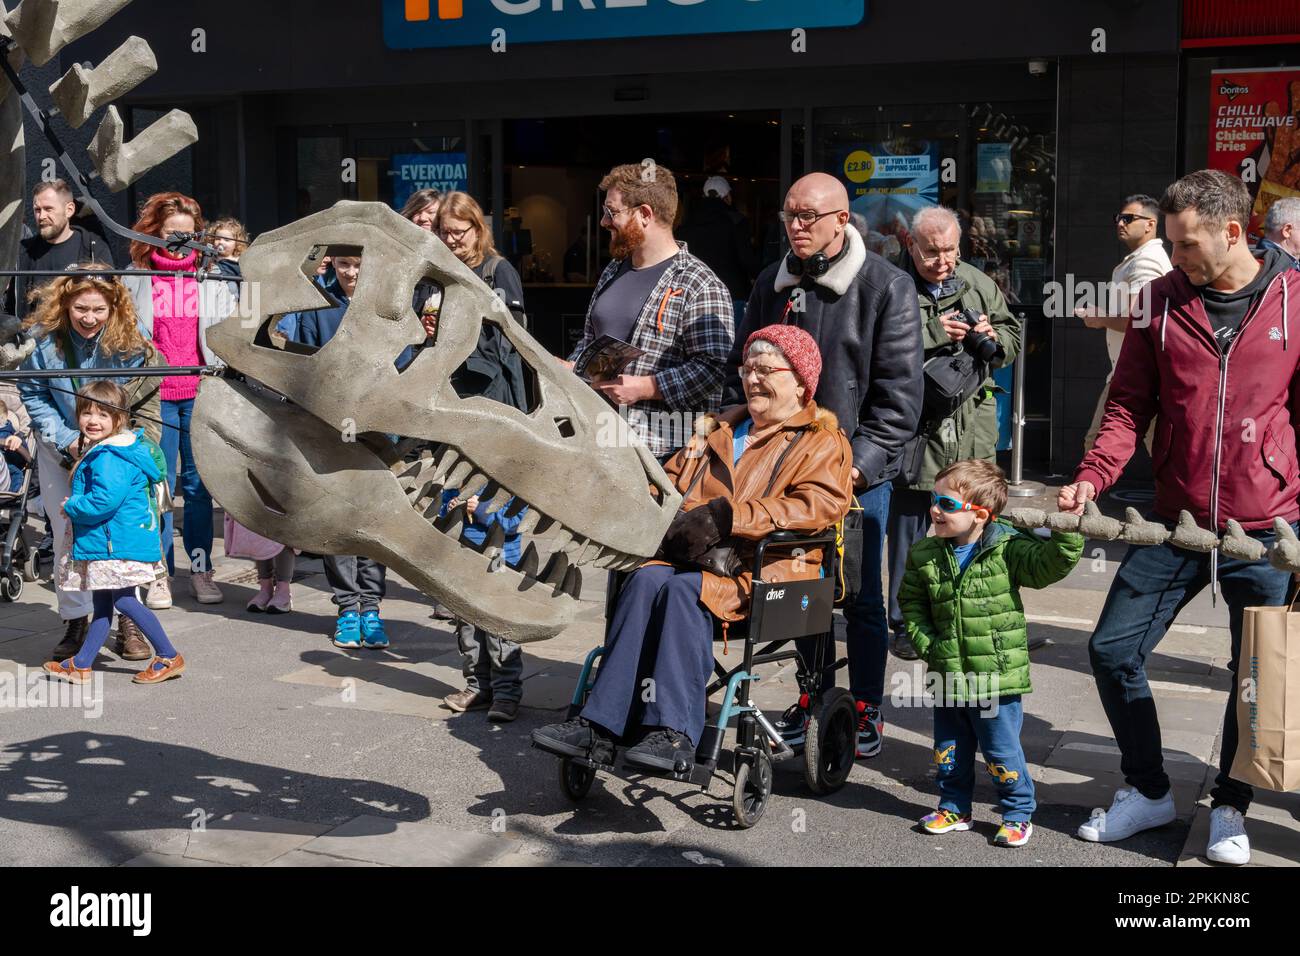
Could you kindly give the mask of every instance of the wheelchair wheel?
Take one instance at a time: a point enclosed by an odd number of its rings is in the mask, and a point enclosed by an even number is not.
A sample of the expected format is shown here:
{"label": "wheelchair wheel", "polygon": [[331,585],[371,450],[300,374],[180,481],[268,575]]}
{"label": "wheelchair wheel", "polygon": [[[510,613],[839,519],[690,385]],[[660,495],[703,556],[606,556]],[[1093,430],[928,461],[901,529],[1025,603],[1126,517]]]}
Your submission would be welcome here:
{"label": "wheelchair wheel", "polygon": [[565,794],[571,801],[578,802],[585,798],[590,790],[597,772],[591,768],[580,765],[569,759],[561,759],[559,770],[560,785]]}
{"label": "wheelchair wheel", "polygon": [[18,569],[14,568],[9,574],[0,579],[0,598],[7,602],[17,601],[22,592],[24,583],[23,578]]}
{"label": "wheelchair wheel", "polygon": [[751,760],[742,760],[738,753],[733,796],[733,810],[737,824],[742,828],[751,828],[759,822],[765,810],[772,791],[772,781],[773,775],[771,759],[765,746],[760,746]]}
{"label": "wheelchair wheel", "polygon": [[845,688],[834,687],[821,696],[810,716],[804,750],[805,758],[805,781],[813,794],[824,795],[840,789],[847,780],[855,761],[857,726],[857,714],[853,698]]}

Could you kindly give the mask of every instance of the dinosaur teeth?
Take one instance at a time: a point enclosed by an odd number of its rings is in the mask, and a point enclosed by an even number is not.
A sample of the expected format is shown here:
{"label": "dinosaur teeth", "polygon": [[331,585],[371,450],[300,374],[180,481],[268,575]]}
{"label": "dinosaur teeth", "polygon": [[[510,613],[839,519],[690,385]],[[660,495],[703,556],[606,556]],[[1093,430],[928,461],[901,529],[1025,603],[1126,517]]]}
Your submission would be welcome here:
{"label": "dinosaur teeth", "polygon": [[565,576],[569,569],[569,559],[563,552],[556,552],[552,556],[540,578],[543,583],[551,584],[560,587],[564,582]]}
{"label": "dinosaur teeth", "polygon": [[434,478],[443,477],[459,462],[461,457],[455,449],[445,444],[435,456],[433,474]]}
{"label": "dinosaur teeth", "polygon": [[466,508],[463,502],[450,510],[441,518],[434,522],[434,527],[445,535],[455,538],[459,538],[464,526],[466,515]]}
{"label": "dinosaur teeth", "polygon": [[475,470],[463,480],[462,484],[467,497],[471,495],[479,495],[482,499],[481,491],[489,480],[485,474],[477,470]]}
{"label": "dinosaur teeth", "polygon": [[[568,553],[569,547],[575,540],[573,533],[562,525],[557,525],[559,530],[555,533],[553,547],[558,551],[564,551]],[[541,534],[543,533],[540,529],[537,533]]]}
{"label": "dinosaur teeth", "polygon": [[540,512],[534,509],[528,512],[522,519],[517,529],[520,534],[526,534],[533,533],[543,516]]}
{"label": "dinosaur teeth", "polygon": [[534,578],[537,576],[539,564],[539,555],[535,542],[529,542],[521,557],[516,569],[526,578]]}
{"label": "dinosaur teeth", "polygon": [[582,575],[580,569],[576,566],[572,566],[566,571],[561,590],[575,600],[579,600],[580,596]]}
{"label": "dinosaur teeth", "polygon": [[461,488],[465,478],[469,476],[474,469],[473,464],[467,459],[462,459],[455,464],[446,475],[445,483],[447,487]]}
{"label": "dinosaur teeth", "polygon": [[505,532],[502,526],[498,523],[494,523],[490,529],[486,537],[483,548],[483,552],[490,557],[494,556],[502,552],[505,541]]}

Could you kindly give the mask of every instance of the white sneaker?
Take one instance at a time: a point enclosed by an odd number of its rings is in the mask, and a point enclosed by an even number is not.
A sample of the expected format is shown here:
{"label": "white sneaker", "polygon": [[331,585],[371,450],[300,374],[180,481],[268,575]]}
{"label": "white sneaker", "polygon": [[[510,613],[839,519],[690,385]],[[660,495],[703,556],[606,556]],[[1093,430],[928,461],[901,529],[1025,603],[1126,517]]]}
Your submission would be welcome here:
{"label": "white sneaker", "polygon": [[1235,865],[1244,865],[1250,861],[1250,846],[1244,823],[1244,816],[1233,807],[1225,805],[1212,809],[1210,820],[1210,834],[1208,839],[1206,856],[1210,861]]}
{"label": "white sneaker", "polygon": [[1177,818],[1171,792],[1158,800],[1148,799],[1135,789],[1124,788],[1117,791],[1109,810],[1094,809],[1088,822],[1078,828],[1077,834],[1081,839],[1091,842],[1113,842],[1125,839],[1139,832],[1168,824]]}
{"label": "white sneaker", "polygon": [[213,572],[191,573],[191,587],[196,600],[201,604],[212,604],[221,603],[224,599],[224,595],[213,581]]}
{"label": "white sneaker", "polygon": [[149,585],[146,597],[146,606],[151,609],[158,610],[171,608],[173,604],[168,577],[162,577]]}

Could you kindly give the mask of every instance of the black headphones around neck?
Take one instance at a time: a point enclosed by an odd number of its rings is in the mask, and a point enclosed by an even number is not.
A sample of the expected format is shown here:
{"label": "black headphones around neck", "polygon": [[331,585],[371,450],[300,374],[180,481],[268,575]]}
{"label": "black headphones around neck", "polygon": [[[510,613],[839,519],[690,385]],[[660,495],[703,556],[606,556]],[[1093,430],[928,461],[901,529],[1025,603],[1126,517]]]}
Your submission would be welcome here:
{"label": "black headphones around neck", "polygon": [[825,275],[833,264],[845,255],[849,247],[847,236],[841,248],[833,257],[829,257],[823,252],[818,252],[804,260],[797,257],[792,250],[787,254],[786,261],[787,270],[794,276],[805,276],[815,279]]}

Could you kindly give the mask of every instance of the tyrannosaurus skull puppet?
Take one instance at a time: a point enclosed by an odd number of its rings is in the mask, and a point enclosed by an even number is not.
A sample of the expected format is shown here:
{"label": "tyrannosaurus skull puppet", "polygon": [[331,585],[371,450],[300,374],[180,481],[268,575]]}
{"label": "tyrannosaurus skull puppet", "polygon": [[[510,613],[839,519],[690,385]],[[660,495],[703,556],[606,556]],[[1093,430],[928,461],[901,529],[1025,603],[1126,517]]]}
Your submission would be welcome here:
{"label": "tyrannosaurus skull puppet", "polygon": [[[259,237],[240,260],[243,274],[261,299],[253,317],[233,316],[207,331],[208,344],[237,374],[202,381],[190,433],[200,474],[213,495],[238,521],[268,537],[310,552],[367,555],[397,570],[419,589],[487,631],[521,642],[551,637],[571,622],[579,606],[580,567],[630,568],[655,551],[681,500],[660,467],[603,399],[543,350],[512,317],[501,301],[437,239],[379,203],[346,202]],[[277,348],[268,333],[281,314],[333,305],[310,278],[322,253],[362,255],[359,282],[335,337],[318,350]],[[484,322],[499,327],[534,377],[533,399],[528,412],[482,397],[460,398],[452,387],[452,374],[475,351]],[[502,563],[500,534],[478,549],[462,542],[463,505],[438,518],[443,489],[460,488],[466,496],[486,485],[479,508],[514,515],[528,507],[519,530],[533,534],[516,569]],[[435,341],[400,372],[395,363],[404,350],[425,341],[425,332],[412,306],[413,289],[424,279],[444,289]],[[411,439],[433,442],[418,461],[402,460]]]}

